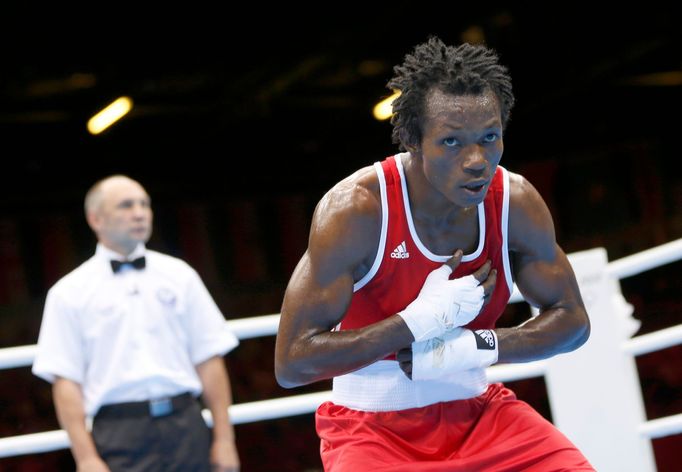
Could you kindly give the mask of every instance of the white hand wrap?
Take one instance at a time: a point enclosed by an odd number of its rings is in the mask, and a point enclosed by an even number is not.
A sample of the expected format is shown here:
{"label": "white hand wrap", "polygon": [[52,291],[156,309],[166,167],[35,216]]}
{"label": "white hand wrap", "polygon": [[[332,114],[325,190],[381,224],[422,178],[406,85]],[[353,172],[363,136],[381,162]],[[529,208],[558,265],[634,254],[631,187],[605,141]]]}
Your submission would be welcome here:
{"label": "white hand wrap", "polygon": [[453,271],[449,266],[443,265],[428,275],[417,298],[413,301],[398,315],[402,317],[412,333],[416,342],[439,336],[456,327],[465,325],[475,318],[479,313],[484,301],[484,289],[472,275],[452,280],[447,279]]}
{"label": "white hand wrap", "polygon": [[412,344],[412,380],[419,380],[437,379],[447,375],[465,370],[488,367],[498,360],[498,349],[497,336],[493,330],[478,330],[474,331],[462,328],[457,328],[440,337],[434,338]]}

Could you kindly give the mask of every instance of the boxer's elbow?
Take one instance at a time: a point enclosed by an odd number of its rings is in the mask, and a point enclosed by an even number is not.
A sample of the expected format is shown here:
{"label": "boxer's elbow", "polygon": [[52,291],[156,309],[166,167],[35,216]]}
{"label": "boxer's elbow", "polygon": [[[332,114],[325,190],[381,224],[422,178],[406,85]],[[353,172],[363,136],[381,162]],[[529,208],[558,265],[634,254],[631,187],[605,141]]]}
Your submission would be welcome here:
{"label": "boxer's elbow", "polygon": [[297,376],[295,370],[286,362],[276,360],[275,365],[275,375],[277,383],[282,387],[288,389],[297,387],[305,384],[299,380]]}
{"label": "boxer's elbow", "polygon": [[585,318],[580,335],[579,341],[579,345],[578,347],[585,343],[589,339],[591,332],[591,325],[588,317],[586,313],[585,314]]}
{"label": "boxer's elbow", "polygon": [[312,382],[305,373],[304,364],[305,364],[301,359],[297,360],[296,356],[288,352],[278,352],[275,358],[275,364],[274,368],[276,381],[281,387],[289,389],[301,386]]}
{"label": "boxer's elbow", "polygon": [[573,351],[579,348],[586,343],[590,336],[591,330],[591,324],[587,313],[584,308],[580,308],[575,314],[573,318],[572,328],[568,337],[568,341],[566,344],[565,352]]}

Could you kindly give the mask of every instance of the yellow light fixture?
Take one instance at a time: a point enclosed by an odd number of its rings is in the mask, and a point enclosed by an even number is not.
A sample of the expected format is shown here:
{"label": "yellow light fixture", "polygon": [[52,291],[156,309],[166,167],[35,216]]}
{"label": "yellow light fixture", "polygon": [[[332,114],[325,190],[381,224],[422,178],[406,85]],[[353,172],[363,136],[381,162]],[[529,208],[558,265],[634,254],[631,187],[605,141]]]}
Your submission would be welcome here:
{"label": "yellow light fixture", "polygon": [[625,80],[624,82],[628,85],[643,86],[678,86],[682,85],[682,71],[670,71],[666,72],[662,72],[638,75]]}
{"label": "yellow light fixture", "polygon": [[99,134],[107,129],[119,120],[131,110],[133,103],[131,98],[123,96],[117,99],[96,114],[88,120],[87,127],[88,131],[92,134],[95,135]]}
{"label": "yellow light fixture", "polygon": [[401,94],[397,91],[387,98],[378,103],[373,109],[373,116],[378,120],[382,121],[387,119],[392,116],[392,104],[395,99]]}

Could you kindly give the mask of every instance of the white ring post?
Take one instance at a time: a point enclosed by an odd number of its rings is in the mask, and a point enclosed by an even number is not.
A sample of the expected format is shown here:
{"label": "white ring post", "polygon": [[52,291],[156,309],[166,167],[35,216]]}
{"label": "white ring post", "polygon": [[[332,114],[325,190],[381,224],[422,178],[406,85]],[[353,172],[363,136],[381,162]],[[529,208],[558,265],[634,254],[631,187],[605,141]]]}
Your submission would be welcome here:
{"label": "white ring post", "polygon": [[572,254],[569,258],[574,269],[591,322],[591,336],[587,343],[574,352],[554,357],[547,362],[546,380],[554,423],[581,450],[599,472],[620,472],[625,471],[654,472],[656,468],[651,442],[638,431],[646,418],[636,364],[633,357],[624,351],[623,345],[638,327],[638,322],[631,317],[632,307],[623,300],[619,282],[607,274],[607,254],[603,247]]}

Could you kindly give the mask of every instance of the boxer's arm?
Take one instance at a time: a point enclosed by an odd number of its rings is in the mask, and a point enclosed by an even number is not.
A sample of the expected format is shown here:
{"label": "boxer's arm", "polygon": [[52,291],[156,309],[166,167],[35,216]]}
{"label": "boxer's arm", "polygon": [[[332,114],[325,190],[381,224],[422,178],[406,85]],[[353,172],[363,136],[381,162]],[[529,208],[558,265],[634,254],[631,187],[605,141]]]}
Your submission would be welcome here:
{"label": "boxer's arm", "polygon": [[496,329],[499,343],[499,362],[524,362],[547,358],[576,349],[589,338],[590,324],[572,268],[564,252],[557,243],[551,215],[545,203],[535,188],[521,176],[511,173],[509,232],[509,243],[512,266],[516,284],[526,300],[541,310],[539,315],[517,327]]}
{"label": "boxer's arm", "polygon": [[403,319],[397,315],[360,329],[331,331],[343,318],[351,302],[354,282],[369,270],[377,251],[381,228],[381,204],[378,191],[365,183],[372,175],[342,182],[322,198],[313,215],[308,248],[293,273],[284,296],[275,350],[275,374],[280,385],[290,388],[347,373],[379,360],[413,342],[413,335]]}

